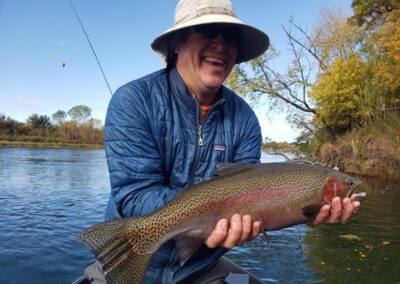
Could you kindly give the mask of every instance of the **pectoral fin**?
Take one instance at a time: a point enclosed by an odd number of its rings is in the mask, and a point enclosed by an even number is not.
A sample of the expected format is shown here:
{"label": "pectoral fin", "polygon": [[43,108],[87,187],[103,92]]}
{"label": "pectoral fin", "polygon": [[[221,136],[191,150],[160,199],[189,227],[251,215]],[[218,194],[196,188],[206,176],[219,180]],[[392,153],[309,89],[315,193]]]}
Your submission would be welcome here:
{"label": "pectoral fin", "polygon": [[318,213],[322,205],[323,204],[311,204],[313,205],[309,205],[302,208],[302,211],[304,216],[309,219],[313,219]]}

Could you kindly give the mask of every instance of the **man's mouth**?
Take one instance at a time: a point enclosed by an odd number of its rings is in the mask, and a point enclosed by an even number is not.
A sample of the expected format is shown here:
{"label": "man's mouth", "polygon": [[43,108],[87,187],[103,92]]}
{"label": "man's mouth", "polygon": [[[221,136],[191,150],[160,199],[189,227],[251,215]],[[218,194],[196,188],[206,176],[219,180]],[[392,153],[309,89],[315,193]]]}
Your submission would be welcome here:
{"label": "man's mouth", "polygon": [[211,64],[219,66],[223,66],[224,64],[224,60],[213,57],[206,56],[202,58],[204,59],[204,61]]}

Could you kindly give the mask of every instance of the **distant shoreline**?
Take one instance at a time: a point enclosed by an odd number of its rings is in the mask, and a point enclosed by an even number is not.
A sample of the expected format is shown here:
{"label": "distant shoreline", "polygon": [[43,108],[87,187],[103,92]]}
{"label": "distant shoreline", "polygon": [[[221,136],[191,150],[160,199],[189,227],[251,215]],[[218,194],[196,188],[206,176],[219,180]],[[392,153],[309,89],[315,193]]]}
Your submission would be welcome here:
{"label": "distant shoreline", "polygon": [[100,149],[104,148],[104,145],[100,144],[90,144],[74,143],[52,142],[37,142],[27,141],[29,142],[23,141],[14,141],[0,140],[0,147],[21,147],[42,148],[87,148]]}

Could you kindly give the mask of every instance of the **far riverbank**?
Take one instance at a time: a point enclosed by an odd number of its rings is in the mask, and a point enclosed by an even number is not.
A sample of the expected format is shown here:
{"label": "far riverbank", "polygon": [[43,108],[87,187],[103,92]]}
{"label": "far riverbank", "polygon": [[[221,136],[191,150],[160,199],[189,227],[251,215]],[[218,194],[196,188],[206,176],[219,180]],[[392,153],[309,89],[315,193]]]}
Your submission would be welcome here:
{"label": "far riverbank", "polygon": [[325,143],[319,146],[312,156],[308,160],[321,164],[327,167],[336,167],[340,170],[352,174],[357,174],[369,177],[376,177],[394,181],[400,181],[400,116],[396,115],[358,129],[337,138],[334,143]]}
{"label": "far riverbank", "polygon": [[100,144],[91,144],[75,143],[53,142],[44,142],[22,141],[14,141],[0,140],[0,147],[26,147],[47,148],[84,148],[99,149],[104,148],[104,145]]}

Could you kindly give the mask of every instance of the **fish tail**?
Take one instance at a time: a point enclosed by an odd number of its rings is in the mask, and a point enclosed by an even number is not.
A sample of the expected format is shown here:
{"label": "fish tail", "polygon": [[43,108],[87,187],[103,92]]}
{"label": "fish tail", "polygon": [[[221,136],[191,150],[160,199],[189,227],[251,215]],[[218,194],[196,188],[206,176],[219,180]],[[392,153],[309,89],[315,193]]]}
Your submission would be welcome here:
{"label": "fish tail", "polygon": [[145,275],[153,253],[152,252],[142,253],[143,249],[140,242],[138,235],[142,233],[140,227],[140,222],[136,222],[131,218],[127,219],[122,219],[110,222],[101,223],[93,226],[82,232],[77,238],[88,246],[101,264],[107,283],[128,283],[137,284],[141,283]]}

